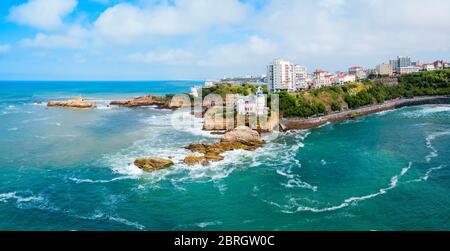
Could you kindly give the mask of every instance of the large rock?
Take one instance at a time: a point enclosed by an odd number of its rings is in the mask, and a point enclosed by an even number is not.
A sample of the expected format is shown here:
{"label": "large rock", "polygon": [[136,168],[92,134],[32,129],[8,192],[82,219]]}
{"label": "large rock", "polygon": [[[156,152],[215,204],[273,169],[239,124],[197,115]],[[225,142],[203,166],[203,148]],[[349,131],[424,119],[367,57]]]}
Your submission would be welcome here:
{"label": "large rock", "polygon": [[137,167],[144,170],[145,171],[154,171],[167,168],[173,165],[173,161],[156,157],[152,157],[148,158],[140,158],[135,160],[134,163]]}
{"label": "large rock", "polygon": [[209,161],[204,157],[206,156],[198,156],[190,155],[186,157],[185,158],[183,162],[187,165],[191,166],[201,164],[205,166],[209,164]]}
{"label": "large rock", "polygon": [[113,105],[134,108],[132,107],[155,106],[162,109],[177,109],[181,107],[190,105],[190,103],[180,98],[176,97],[166,96],[162,96],[148,95],[134,98],[129,100],[125,100],[111,101],[109,105]]}
{"label": "large rock", "polygon": [[236,128],[226,133],[225,133],[223,141],[230,142],[262,142],[260,134],[256,131],[255,131],[248,127],[244,126],[240,126]]}
{"label": "large rock", "polygon": [[147,95],[149,96],[144,96],[135,98],[130,100],[124,100],[114,101],[110,102],[110,105],[115,105],[127,107],[136,107],[145,106],[160,105],[164,105],[164,103],[161,99],[156,97],[152,95]]}
{"label": "large rock", "polygon": [[73,100],[61,101],[49,101],[47,104],[48,107],[60,107],[75,108],[86,109],[95,108],[95,106],[93,103],[84,101],[85,100],[81,97],[79,97]]}
{"label": "large rock", "polygon": [[247,127],[239,127],[225,134],[225,138],[219,142],[208,144],[194,143],[186,147],[190,151],[203,154],[202,156],[189,156],[185,158],[184,163],[191,165],[201,164],[206,165],[211,161],[220,161],[224,159],[221,153],[240,149],[249,151],[253,151],[260,147],[264,144],[258,132],[254,131]]}

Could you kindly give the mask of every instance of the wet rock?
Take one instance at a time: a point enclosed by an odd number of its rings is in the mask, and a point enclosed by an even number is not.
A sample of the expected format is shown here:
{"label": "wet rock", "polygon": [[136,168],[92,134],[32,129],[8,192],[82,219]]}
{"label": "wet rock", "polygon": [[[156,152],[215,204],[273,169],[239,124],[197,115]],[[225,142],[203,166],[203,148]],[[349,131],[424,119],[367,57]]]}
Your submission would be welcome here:
{"label": "wet rock", "polygon": [[140,158],[135,160],[134,163],[137,167],[144,170],[145,171],[150,171],[148,172],[164,169],[169,167],[173,165],[173,161],[166,159],[155,157],[151,157],[149,158]]}
{"label": "wet rock", "polygon": [[220,161],[224,159],[221,153],[240,149],[248,151],[253,151],[264,145],[264,140],[263,142],[258,132],[254,131],[247,127],[248,128],[237,128],[224,135],[227,137],[218,142],[210,144],[193,143],[185,148],[193,152],[203,154],[203,156],[187,156],[184,162],[190,165],[203,164],[207,164],[211,161]]}
{"label": "wet rock", "polygon": [[226,133],[225,133],[223,141],[234,142],[262,142],[260,134],[256,131],[251,129],[251,128],[244,126],[240,126],[236,128]]}
{"label": "wet rock", "polygon": [[209,161],[204,157],[206,156],[198,156],[190,155],[186,157],[185,158],[183,162],[184,163],[191,166],[201,164],[205,166],[209,164]]}
{"label": "wet rock", "polygon": [[95,108],[95,105],[91,102],[86,102],[82,97],[78,97],[78,98],[72,100],[60,101],[49,101],[47,104],[48,107],[60,107],[73,108],[86,109],[90,109]]}

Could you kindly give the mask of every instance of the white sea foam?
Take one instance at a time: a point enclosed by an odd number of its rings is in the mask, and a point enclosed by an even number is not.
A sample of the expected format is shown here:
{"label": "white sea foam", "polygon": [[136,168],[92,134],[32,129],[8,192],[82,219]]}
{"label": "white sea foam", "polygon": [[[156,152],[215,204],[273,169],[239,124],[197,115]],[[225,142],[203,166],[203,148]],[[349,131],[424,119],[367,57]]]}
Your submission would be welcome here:
{"label": "white sea foam", "polygon": [[12,127],[14,128],[9,128],[8,131],[16,131],[19,129],[16,127]]}
{"label": "white sea foam", "polygon": [[189,112],[187,112],[177,111],[177,112],[170,115],[170,122],[174,129],[190,133],[194,135],[210,138],[221,138],[224,136],[220,135],[215,135],[210,132],[203,130],[203,118],[198,118],[193,115]]}
{"label": "white sea foam", "polygon": [[393,112],[397,110],[394,109],[391,109],[389,110],[382,111],[374,114],[377,116],[383,116],[385,115]]}
{"label": "white sea foam", "polygon": [[430,178],[432,173],[436,171],[440,170],[446,167],[446,165],[439,165],[441,166],[431,168],[429,169],[428,170],[423,176],[413,180],[407,181],[405,183],[422,182],[426,182]]}
{"label": "white sea foam", "polygon": [[142,225],[137,222],[134,222],[118,216],[114,216],[103,212],[96,212],[95,214],[88,216],[83,216],[71,213],[69,215],[75,218],[87,220],[107,220],[115,222],[129,226],[133,227],[139,230],[145,230],[145,226]]}
{"label": "white sea foam", "polygon": [[15,110],[20,109],[18,108],[14,105],[9,105],[4,109],[9,110]]}
{"label": "white sea foam", "polygon": [[387,193],[388,191],[393,189],[397,187],[399,179],[407,173],[412,167],[411,161],[407,167],[402,169],[400,174],[396,175],[391,178],[389,186],[384,188],[379,189],[379,191],[374,193],[362,196],[356,196],[345,199],[342,203],[334,206],[320,208],[318,207],[311,207],[297,204],[292,202],[286,205],[282,205],[278,203],[274,202],[268,202],[270,204],[280,208],[281,212],[290,214],[300,212],[305,212],[320,213],[337,210],[353,205],[357,204],[359,202],[374,198]]}
{"label": "white sea foam", "polygon": [[427,162],[431,162],[432,159],[439,156],[438,154],[438,150],[434,147],[432,143],[436,138],[444,136],[450,135],[450,131],[444,131],[442,132],[436,132],[431,134],[426,137],[426,147],[430,149],[431,151],[425,158],[425,159]]}
{"label": "white sea foam", "polygon": [[209,226],[221,225],[223,223],[220,221],[215,221],[213,222],[204,222],[196,223],[195,225],[199,227],[200,228],[205,228]]}
{"label": "white sea foam", "polygon": [[413,111],[408,111],[403,113],[404,116],[412,118],[416,118],[428,116],[432,114],[444,112],[449,112],[450,110],[450,106],[444,105],[441,105],[437,106],[425,106],[420,109]]}
{"label": "white sea foam", "polygon": [[15,200],[17,203],[28,202],[40,202],[44,200],[44,198],[40,196],[36,196],[32,195],[31,196],[19,195],[22,193],[16,192],[8,192],[10,193],[6,193],[0,194],[0,202],[7,202],[11,200]]}
{"label": "white sea foam", "polygon": [[108,180],[100,180],[84,179],[74,178],[70,178],[70,180],[78,184],[87,183],[109,183],[122,180],[136,179],[138,177],[136,176],[120,176],[122,177],[118,177]]}

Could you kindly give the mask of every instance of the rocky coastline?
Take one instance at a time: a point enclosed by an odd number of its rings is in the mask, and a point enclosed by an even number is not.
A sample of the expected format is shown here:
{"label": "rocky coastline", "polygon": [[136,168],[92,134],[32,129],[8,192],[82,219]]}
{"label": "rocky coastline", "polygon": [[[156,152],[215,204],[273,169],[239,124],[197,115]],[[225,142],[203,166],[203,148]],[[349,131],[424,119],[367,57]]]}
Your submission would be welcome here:
{"label": "rocky coastline", "polygon": [[[222,154],[226,152],[240,149],[248,151],[253,151],[264,145],[264,142],[261,138],[260,134],[256,131],[244,126],[241,126],[227,132],[219,142],[208,144],[194,143],[184,147],[193,153],[185,157],[182,163],[191,166],[200,165],[207,166],[212,162],[216,162],[224,160],[224,156]],[[167,168],[174,164],[173,160],[164,159],[157,157],[151,157],[147,158],[139,158],[134,161],[134,165],[143,170],[149,172],[151,172]]]}
{"label": "rocky coastline", "polygon": [[311,129],[329,123],[335,123],[351,119],[355,119],[359,117],[384,111],[396,109],[407,106],[411,106],[435,104],[450,104],[450,96],[427,96],[423,97],[416,97],[408,99],[399,99],[387,101],[382,104],[378,104],[351,110],[347,110],[331,114],[310,118],[280,118],[280,128],[284,131],[294,130]]}
{"label": "rocky coastline", "polygon": [[151,106],[155,106],[159,109],[166,109],[175,110],[184,106],[183,100],[179,100],[172,95],[160,96],[150,95],[142,96],[131,99],[125,100],[121,100],[111,101],[109,105],[114,106],[118,106],[131,108]]}

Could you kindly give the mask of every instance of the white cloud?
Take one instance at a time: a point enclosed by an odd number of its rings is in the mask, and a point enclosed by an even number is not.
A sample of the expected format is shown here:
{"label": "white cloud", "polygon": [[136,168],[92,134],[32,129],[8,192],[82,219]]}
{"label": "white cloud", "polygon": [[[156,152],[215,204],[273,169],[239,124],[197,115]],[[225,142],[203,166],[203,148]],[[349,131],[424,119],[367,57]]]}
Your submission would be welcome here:
{"label": "white cloud", "polygon": [[94,24],[96,31],[102,36],[117,42],[129,42],[139,38],[157,36],[167,36],[186,35],[204,31],[210,28],[230,24],[240,23],[247,15],[247,6],[238,0],[223,0],[219,1],[203,0],[179,0],[169,3],[173,1],[164,1],[163,3],[149,7],[141,7],[136,5],[124,3],[118,4],[108,9],[101,14]]}
{"label": "white cloud", "polygon": [[4,53],[8,52],[11,48],[12,47],[8,44],[0,44],[0,53]]}
{"label": "white cloud", "polygon": [[[447,13],[450,8],[450,0],[395,0],[335,0],[303,1],[279,0],[223,0],[219,1],[203,0],[144,0],[124,1],[112,0],[93,22],[91,12],[85,20],[73,20],[71,24],[64,19],[75,7],[50,14],[36,9],[25,13],[40,13],[34,17],[22,18],[20,23],[48,29],[63,26],[67,30],[59,29],[43,31],[32,37],[21,41],[22,45],[33,48],[47,48],[84,49],[70,59],[79,63],[103,60],[106,72],[113,68],[120,72],[133,71],[138,74],[141,69],[148,69],[148,64],[162,67],[153,75],[164,74],[172,76],[170,71],[176,70],[173,75],[190,74],[199,78],[228,75],[239,75],[264,72],[266,64],[276,57],[283,57],[300,64],[304,64],[311,69],[322,67],[329,70],[345,69],[353,64],[372,66],[397,55],[409,55],[418,59],[449,58],[450,51],[450,17]],[[11,9],[10,20],[19,16],[17,8],[30,9],[31,3],[64,2],[77,2],[74,0],[32,0],[25,4]],[[30,21],[42,16],[54,16],[45,22]],[[123,63],[120,69],[109,67],[109,63]],[[250,7],[257,2],[259,7]],[[51,55],[51,50],[44,50]],[[184,67],[170,67],[180,65]]]}
{"label": "white cloud", "polygon": [[132,54],[128,56],[129,61],[138,63],[153,64],[157,63],[167,65],[174,65],[189,64],[193,63],[194,55],[190,51],[182,49],[172,49],[174,50],[169,50],[153,52],[139,53]]}
{"label": "white cloud", "polygon": [[8,19],[17,23],[34,27],[42,29],[53,29],[61,27],[63,24],[63,18],[73,11],[77,4],[77,0],[29,0],[28,2],[11,8],[9,14]]}
{"label": "white cloud", "polygon": [[199,65],[205,67],[215,67],[234,68],[245,67],[247,68],[256,66],[263,67],[270,57],[277,57],[278,46],[271,41],[255,35],[249,37],[241,43],[233,43],[217,45],[209,50],[205,56],[199,61]]}
{"label": "white cloud", "polygon": [[281,49],[280,56],[286,57],[299,63],[315,61],[320,61],[327,66],[340,64],[344,66],[351,63],[385,60],[398,54],[416,55],[420,53],[427,54],[438,54],[446,51],[448,56],[450,48],[450,33],[444,31],[450,30],[450,15],[446,14],[450,8],[450,1],[438,0],[425,1],[415,0],[399,0],[395,1],[381,0],[369,0],[365,1],[345,0],[297,1],[278,0],[272,2],[258,15],[257,20],[265,20],[262,27],[259,22],[252,24],[259,32],[275,41]]}
{"label": "white cloud", "polygon": [[32,48],[42,48],[51,49],[55,48],[72,49],[77,49],[81,48],[85,46],[86,40],[89,36],[89,31],[78,25],[74,25],[69,28],[64,33],[58,34],[51,34],[39,33],[33,38],[29,39],[25,39],[21,41],[22,45]]}

